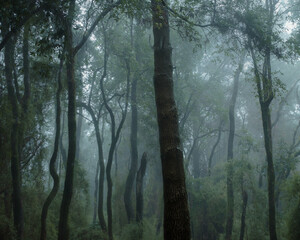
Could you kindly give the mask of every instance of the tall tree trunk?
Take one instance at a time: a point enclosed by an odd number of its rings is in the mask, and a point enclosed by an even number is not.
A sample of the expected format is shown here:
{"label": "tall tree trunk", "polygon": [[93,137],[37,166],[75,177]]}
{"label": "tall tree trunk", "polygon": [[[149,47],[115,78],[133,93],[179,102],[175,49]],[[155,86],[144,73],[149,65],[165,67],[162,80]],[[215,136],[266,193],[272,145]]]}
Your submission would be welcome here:
{"label": "tall tree trunk", "polygon": [[[20,123],[17,99],[13,84],[13,75],[12,75],[14,60],[13,58],[14,54],[14,45],[12,40],[8,40],[5,46],[4,56],[5,68],[5,73],[6,81],[8,92],[8,96],[12,111],[13,122],[11,132],[11,172],[12,176],[13,196],[13,205],[14,225],[16,229],[17,235],[18,240],[23,240],[24,221],[22,201],[21,192],[21,175],[19,153],[19,143],[18,139],[19,133],[19,125]],[[3,37],[8,31],[8,23],[3,22]]]}
{"label": "tall tree trunk", "polygon": [[61,108],[60,97],[62,89],[61,72],[62,72],[63,64],[63,56],[60,60],[60,64],[58,74],[58,78],[57,76],[58,83],[56,95],[56,129],[54,147],[53,153],[51,157],[49,165],[50,173],[53,179],[53,187],[44,204],[42,209],[41,220],[41,232],[40,239],[42,240],[46,240],[46,223],[47,215],[49,207],[54,199],[59,189],[59,177],[56,171],[56,161],[58,153],[60,135],[61,121]]}
{"label": "tall tree trunk", "polygon": [[135,77],[132,82],[131,89],[131,108],[132,112],[131,117],[131,130],[130,141],[131,147],[130,145],[131,155],[131,164],[128,176],[126,181],[124,197],[124,202],[127,215],[128,222],[130,223],[134,218],[134,213],[132,205],[132,194],[133,184],[136,176],[137,168],[137,162],[138,156],[137,143],[138,121],[137,103],[136,98],[137,81],[137,77]]}
{"label": "tall tree trunk", "polygon": [[73,40],[72,27],[72,23],[75,6],[75,0],[71,0],[70,5],[68,17],[66,25],[65,34],[66,58],[67,77],[68,93],[68,138],[69,144],[67,160],[66,175],[65,179],[63,195],[60,209],[60,213],[58,233],[58,240],[69,240],[69,230],[68,223],[69,209],[72,197],[73,189],[73,180],[75,159],[76,149],[76,90],[75,92],[76,87],[74,73],[74,50],[72,46]]}
{"label": "tall tree trunk", "polygon": [[157,113],[157,117],[159,133],[160,149],[162,167],[164,198],[164,240],[189,240],[191,236],[190,229],[190,221],[187,196],[185,181],[185,175],[183,163],[183,154],[180,148],[180,139],[178,125],[178,115],[173,92],[173,69],[171,57],[172,53],[169,30],[168,13],[162,0],[151,0],[153,21],[154,47],[154,85]]}
{"label": "tall tree trunk", "polygon": [[277,240],[276,227],[276,219],[275,198],[275,176],[273,160],[272,146],[271,119],[269,105],[262,103],[261,105],[261,109],[263,125],[264,137],[265,147],[267,158],[267,165],[268,187],[268,192],[269,214],[269,224],[270,240]]}
{"label": "tall tree trunk", "polygon": [[143,179],[146,171],[147,161],[147,155],[145,151],[141,159],[141,164],[139,169],[137,173],[136,182],[136,220],[137,222],[141,222],[143,218]]}
{"label": "tall tree trunk", "polygon": [[208,164],[208,176],[212,175],[211,174],[211,169],[212,161],[215,151],[215,150],[219,143],[220,142],[222,130],[223,120],[221,120],[218,128],[218,136],[216,141],[212,148],[211,153],[209,157]]}
{"label": "tall tree trunk", "polygon": [[244,189],[242,192],[242,198],[243,202],[242,207],[241,224],[240,235],[239,240],[243,240],[244,239],[245,227],[246,211],[248,199],[248,195],[246,191]]}
{"label": "tall tree trunk", "polygon": [[104,43],[105,47],[104,54],[104,72],[100,81],[100,87],[102,95],[104,105],[109,114],[111,122],[111,144],[109,150],[108,159],[106,168],[107,190],[107,214],[108,232],[109,240],[113,240],[112,223],[112,192],[113,184],[111,176],[111,171],[114,153],[116,146],[120,136],[121,130],[125,121],[127,113],[130,82],[130,67],[128,59],[125,59],[125,62],[127,70],[127,83],[125,101],[125,109],[122,109],[122,116],[119,124],[116,129],[116,123],[115,116],[111,107],[109,106],[107,98],[105,94],[104,87],[104,79],[106,75],[107,67],[108,56],[107,43],[107,36],[104,30]]}
{"label": "tall tree trunk", "polygon": [[[98,151],[98,159],[96,176],[95,181],[97,180],[98,182],[98,175],[99,167],[100,165],[100,169],[99,184],[95,182],[95,186],[99,189],[97,189],[98,199],[98,215],[100,226],[102,230],[102,231],[106,232],[107,230],[106,224],[103,212],[103,202],[104,182],[104,174],[105,168],[104,163],[103,148],[102,144],[103,145],[100,133],[99,124],[99,119],[97,119],[94,111],[91,106],[86,104],[82,102],[77,102],[78,107],[84,108],[88,111],[91,116],[92,120],[95,130],[97,143]],[[102,74],[102,78],[106,77]]]}
{"label": "tall tree trunk", "polygon": [[229,125],[230,123],[229,130],[228,143],[227,162],[229,163],[228,167],[227,176],[227,211],[226,232],[225,239],[227,240],[231,240],[232,236],[233,223],[234,217],[234,201],[233,180],[233,176],[234,170],[232,165],[233,157],[233,148],[235,129],[235,108],[238,91],[239,79],[241,73],[244,65],[245,51],[241,56],[239,63],[239,65],[235,73],[234,78],[233,89],[229,107]]}
{"label": "tall tree trunk", "polygon": [[94,206],[93,215],[93,219],[92,223],[95,224],[96,224],[97,217],[98,201],[98,194],[99,178],[98,180],[99,176],[99,171],[100,167],[99,162],[98,160],[97,163],[96,171],[94,185],[95,183],[94,196]]}
{"label": "tall tree trunk", "polygon": [[[106,222],[104,217],[103,208],[104,181],[105,169],[103,151],[102,140],[100,134],[99,126],[99,122],[97,120],[95,127],[96,134],[98,149],[98,160],[100,168],[98,195],[98,217],[101,229],[103,230],[101,231],[107,232],[107,227]],[[95,121],[96,119],[92,120]]]}

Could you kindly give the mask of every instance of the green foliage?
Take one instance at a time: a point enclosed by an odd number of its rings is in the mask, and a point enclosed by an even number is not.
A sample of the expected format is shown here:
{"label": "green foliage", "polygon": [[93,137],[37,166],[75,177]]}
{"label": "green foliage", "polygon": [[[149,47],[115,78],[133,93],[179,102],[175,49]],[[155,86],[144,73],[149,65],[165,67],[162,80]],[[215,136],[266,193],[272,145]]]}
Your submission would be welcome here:
{"label": "green foliage", "polygon": [[142,223],[136,224],[138,223],[127,224],[127,225],[123,227],[121,234],[115,239],[120,240],[137,240],[141,239],[146,240],[151,240],[155,239],[159,240],[162,239],[162,234],[158,235],[156,235],[156,228],[155,221],[152,219],[144,219]]}
{"label": "green foliage", "polygon": [[290,179],[285,183],[285,189],[283,198],[285,205],[286,209],[288,209],[286,216],[287,226],[287,239],[290,240],[296,240],[300,238],[300,175],[296,174]]}
{"label": "green foliage", "polygon": [[16,239],[16,235],[13,224],[12,219],[8,219],[6,216],[1,214],[0,217],[0,239],[7,240],[14,240]]}
{"label": "green foliage", "polygon": [[196,239],[217,239],[220,234],[224,232],[225,228],[226,208],[226,202],[225,187],[224,182],[215,182],[209,178],[203,179],[189,179],[188,188],[190,208],[194,210],[190,212],[192,224],[192,228]]}
{"label": "green foliage", "polygon": [[92,226],[84,228],[80,228],[73,233],[70,239],[73,240],[107,240],[108,238],[108,236],[102,232],[99,226],[97,225],[93,225],[95,226]]}

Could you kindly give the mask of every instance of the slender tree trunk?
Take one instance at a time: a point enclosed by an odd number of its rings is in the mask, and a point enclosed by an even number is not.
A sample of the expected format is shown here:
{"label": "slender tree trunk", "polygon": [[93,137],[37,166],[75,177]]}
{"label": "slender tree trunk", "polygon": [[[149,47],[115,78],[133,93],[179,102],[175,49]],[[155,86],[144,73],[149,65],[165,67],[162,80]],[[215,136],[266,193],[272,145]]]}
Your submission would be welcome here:
{"label": "slender tree trunk", "polygon": [[[94,111],[91,106],[86,104],[82,102],[78,102],[78,107],[84,107],[89,113],[91,115],[92,121],[94,125],[96,136],[98,151],[98,158],[97,169],[98,169],[96,173],[95,181],[98,181],[98,175],[99,167],[100,165],[100,169],[99,184],[95,182],[95,187],[97,187],[97,190],[95,190],[95,195],[97,191],[98,197],[98,215],[100,226],[102,230],[102,231],[107,232],[107,229],[105,220],[103,212],[103,202],[104,182],[104,171],[105,171],[102,141],[100,134],[99,124],[99,120],[97,119]],[[95,201],[97,201],[97,196],[96,194]],[[104,77],[103,75],[102,78]]]}
{"label": "slender tree trunk", "polygon": [[154,85],[157,113],[157,117],[159,132],[160,150],[162,167],[164,198],[164,240],[189,240],[191,236],[190,229],[190,221],[187,196],[185,181],[185,175],[183,163],[183,154],[180,148],[180,139],[178,125],[178,115],[173,92],[173,69],[171,57],[172,53],[169,30],[168,13],[166,8],[161,0],[152,0],[153,27],[154,41]]}
{"label": "slender tree trunk", "polygon": [[138,157],[137,142],[138,120],[137,104],[136,97],[137,81],[137,77],[135,77],[132,82],[131,89],[131,108],[132,112],[131,117],[131,132],[130,141],[131,147],[130,145],[131,155],[131,164],[125,187],[124,200],[127,217],[129,224],[134,218],[134,211],[132,205],[132,194],[133,184],[136,176],[137,168],[137,161]]}
{"label": "slender tree trunk", "polygon": [[211,174],[211,169],[212,161],[215,151],[215,150],[219,143],[220,142],[222,130],[223,120],[221,120],[219,125],[218,132],[218,136],[216,141],[212,148],[211,153],[209,157],[208,164],[208,176],[212,175]]}
{"label": "slender tree trunk", "polygon": [[46,240],[46,223],[47,215],[49,207],[54,199],[59,189],[59,177],[56,171],[56,161],[58,153],[60,135],[61,121],[61,108],[60,97],[62,89],[61,72],[62,72],[63,64],[63,56],[60,61],[60,63],[58,75],[57,80],[58,78],[58,83],[56,95],[56,129],[54,147],[53,153],[51,157],[49,166],[51,177],[52,175],[53,181],[53,187],[44,204],[42,209],[41,220],[41,232],[40,239],[42,240]]}
{"label": "slender tree trunk", "polygon": [[107,67],[108,56],[107,47],[107,37],[104,30],[104,43],[105,47],[104,56],[104,72],[100,81],[100,87],[102,95],[104,105],[108,112],[111,120],[111,144],[109,150],[108,159],[106,168],[107,190],[107,214],[108,232],[109,240],[113,240],[112,223],[112,194],[113,184],[111,176],[111,171],[113,160],[114,152],[118,141],[120,136],[121,130],[125,121],[127,113],[130,82],[130,66],[128,60],[125,60],[127,71],[127,83],[125,101],[125,109],[122,110],[122,116],[119,124],[116,130],[116,126],[115,116],[113,111],[109,105],[105,94],[104,87],[104,79],[106,75]]}
{"label": "slender tree trunk", "polygon": [[136,222],[141,222],[143,218],[143,179],[146,171],[147,161],[147,156],[146,152],[144,152],[141,160],[141,164],[139,169],[137,173],[136,182]]}
{"label": "slender tree trunk", "polygon": [[96,135],[98,148],[98,156],[99,160],[98,160],[100,167],[99,185],[98,192],[98,217],[101,229],[103,230],[101,231],[107,232],[107,227],[106,222],[104,217],[103,208],[104,181],[105,169],[103,152],[102,139],[101,141],[99,126],[99,122],[97,122],[97,124],[95,126]]}
{"label": "slender tree trunk", "polygon": [[232,94],[229,107],[229,125],[230,123],[229,130],[228,143],[227,162],[229,163],[228,167],[227,176],[227,211],[226,232],[225,239],[227,240],[231,240],[232,238],[232,234],[234,215],[234,199],[233,182],[233,178],[234,170],[232,165],[233,157],[234,136],[235,132],[235,108],[238,91],[239,79],[241,73],[244,65],[245,52],[243,52],[241,57],[238,68],[237,69],[234,76],[234,81]]}
{"label": "slender tree trunk", "polygon": [[240,235],[239,240],[243,240],[244,239],[245,227],[246,211],[248,199],[248,195],[246,191],[244,189],[242,192],[242,201],[243,199],[242,209],[241,224]]}
{"label": "slender tree trunk", "polygon": [[[8,40],[5,46],[4,55],[5,69],[5,73],[6,81],[8,92],[8,96],[12,111],[13,122],[11,132],[11,172],[12,176],[13,196],[13,205],[14,225],[17,232],[17,236],[18,240],[23,240],[24,223],[23,208],[22,204],[21,187],[21,175],[19,153],[19,143],[18,139],[19,133],[19,125],[20,123],[17,99],[13,84],[13,76],[12,74],[14,61],[13,57],[14,53],[14,45],[12,40]],[[3,34],[5,35],[6,32],[8,32],[8,23],[3,23]]]}
{"label": "slender tree trunk", "polygon": [[269,107],[269,105],[262,103],[261,105],[261,109],[263,125],[264,137],[265,147],[267,158],[267,165],[268,187],[268,192],[269,214],[269,224],[270,240],[277,240],[276,227],[276,218],[275,197],[275,176],[273,160],[272,146],[271,119]]}
{"label": "slender tree trunk", "polygon": [[66,64],[67,72],[68,94],[68,138],[69,144],[67,161],[66,174],[63,195],[60,209],[60,213],[58,233],[58,240],[69,240],[69,230],[68,223],[69,209],[72,197],[73,189],[73,180],[75,159],[76,149],[76,90],[75,92],[76,87],[74,73],[74,50],[72,46],[73,39],[72,32],[72,23],[75,5],[75,0],[71,0],[70,5],[69,13],[66,25],[65,43],[66,49]]}
{"label": "slender tree trunk", "polygon": [[97,164],[95,177],[95,181],[94,198],[94,204],[93,219],[92,223],[95,224],[96,224],[97,217],[97,213],[98,199],[98,192],[99,178],[98,180],[99,175],[99,171],[100,167],[99,162],[98,160]]}

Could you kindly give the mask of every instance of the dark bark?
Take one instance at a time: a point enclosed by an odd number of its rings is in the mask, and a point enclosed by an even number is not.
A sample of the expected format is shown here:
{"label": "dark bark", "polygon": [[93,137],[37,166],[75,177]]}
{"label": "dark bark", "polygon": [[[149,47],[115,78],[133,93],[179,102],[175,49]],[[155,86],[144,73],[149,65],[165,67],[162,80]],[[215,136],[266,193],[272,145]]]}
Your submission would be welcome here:
{"label": "dark bark", "polygon": [[[23,240],[24,223],[23,208],[22,204],[21,189],[21,172],[20,167],[19,138],[18,140],[19,132],[20,118],[18,108],[18,103],[16,94],[14,89],[13,82],[13,75],[12,75],[14,60],[13,61],[14,49],[14,45],[12,40],[8,40],[5,46],[4,54],[5,70],[5,74],[8,93],[8,96],[12,111],[12,116],[11,141],[11,169],[13,192],[13,205],[14,225],[17,232],[17,236],[18,240]],[[3,22],[3,34],[7,34],[5,33],[8,32],[8,23]]]}
{"label": "dark bark", "polygon": [[254,67],[254,71],[257,89],[261,112],[262,118],[264,137],[264,142],[266,154],[268,186],[269,228],[270,240],[277,240],[276,225],[276,219],[275,196],[275,175],[273,159],[272,132],[272,128],[270,110],[270,105],[274,97],[274,93],[272,80],[271,63],[271,46],[272,22],[274,10],[274,3],[267,1],[267,7],[269,12],[268,21],[267,44],[264,50],[264,58],[263,69],[262,73],[259,71],[258,66],[252,45],[252,43],[249,39],[249,46],[253,62]]}
{"label": "dark bark", "polygon": [[57,90],[56,95],[56,129],[54,147],[53,153],[51,157],[49,165],[50,173],[50,174],[53,179],[53,185],[52,189],[43,205],[41,216],[41,232],[40,239],[42,240],[46,240],[46,236],[47,234],[46,229],[46,225],[47,215],[49,207],[57,194],[57,193],[59,189],[59,177],[56,171],[56,161],[58,153],[60,135],[61,121],[61,108],[60,97],[62,89],[61,72],[62,72],[63,64],[63,56],[60,61],[60,63],[57,80],[58,82]]}
{"label": "dark bark", "polygon": [[[88,111],[92,118],[92,121],[94,125],[96,136],[98,151],[98,163],[100,167],[100,169],[99,184],[97,184],[98,188],[97,193],[98,191],[98,216],[101,229],[105,232],[107,231],[106,221],[105,220],[103,210],[103,202],[104,182],[104,172],[105,170],[104,161],[102,141],[100,133],[99,124],[99,120],[96,116],[91,106],[84,104],[86,103],[78,102],[78,107],[83,107]],[[106,77],[103,73],[102,78]],[[100,115],[100,114],[101,113],[97,114]]]}
{"label": "dark bark", "polygon": [[146,152],[144,152],[141,160],[141,164],[139,169],[137,173],[136,182],[136,222],[141,222],[143,218],[143,179],[146,171],[147,161],[147,156]]}
{"label": "dark bark", "polygon": [[137,82],[137,78],[135,77],[132,82],[131,87],[131,108],[132,112],[131,117],[131,133],[130,138],[131,164],[130,169],[127,178],[125,186],[124,201],[127,217],[129,223],[134,220],[134,211],[132,205],[132,192],[134,181],[136,176],[138,161],[137,139],[138,125],[138,118],[137,105],[136,96]]}
{"label": "dark bark", "polygon": [[65,149],[63,145],[63,137],[64,133],[65,119],[65,114],[63,114],[62,130],[61,132],[59,144],[60,151],[61,155],[64,168],[66,169],[67,165],[67,154]]}
{"label": "dark bark", "polygon": [[208,164],[208,176],[212,175],[211,174],[211,169],[212,161],[215,151],[215,150],[219,143],[220,142],[222,130],[223,120],[221,120],[218,128],[218,134],[217,139],[211,151],[211,153],[209,157]]}
{"label": "dark bark", "polygon": [[234,170],[232,165],[233,157],[234,136],[235,132],[235,108],[238,91],[239,79],[241,73],[244,65],[245,52],[242,53],[238,68],[235,73],[234,78],[233,89],[229,107],[229,125],[230,123],[229,130],[228,143],[227,162],[229,163],[228,167],[227,176],[227,212],[226,229],[225,240],[231,240],[232,236],[233,223],[234,215],[234,199],[233,182],[233,178]]}
{"label": "dark bark", "polygon": [[99,175],[99,171],[100,167],[99,162],[98,160],[97,164],[95,177],[95,181],[94,185],[95,183],[94,196],[94,204],[93,208],[94,206],[93,215],[93,219],[92,223],[95,224],[96,224],[97,217],[98,201],[98,192],[99,178],[98,180]]}
{"label": "dark bark", "polygon": [[178,115],[176,105],[174,100],[173,85],[173,69],[171,57],[172,51],[170,40],[168,13],[163,1],[159,0],[151,0],[152,8],[154,43],[154,85],[159,135],[160,149],[162,168],[164,199],[164,240],[187,240],[191,238],[190,227],[190,221],[185,180],[185,176],[183,162],[183,154],[180,148],[180,140],[178,122]]}
{"label": "dark bark", "polygon": [[67,79],[68,91],[68,139],[69,143],[67,160],[66,173],[62,200],[60,210],[60,214],[58,232],[58,240],[69,240],[69,230],[68,221],[69,209],[72,197],[73,191],[73,180],[75,159],[76,149],[76,90],[76,85],[74,73],[74,51],[72,46],[73,42],[72,25],[73,16],[75,7],[75,0],[71,0],[70,3],[68,18],[65,25],[65,36],[66,58]]}
{"label": "dark bark", "polygon": [[262,104],[261,107],[262,119],[263,123],[264,137],[265,147],[267,158],[267,165],[268,187],[268,193],[269,215],[269,224],[270,240],[277,240],[276,227],[276,219],[275,198],[275,176],[273,160],[272,145],[271,123],[271,119],[269,107],[268,105]]}
{"label": "dark bark", "polygon": [[242,207],[241,224],[240,235],[239,240],[243,240],[244,239],[245,227],[246,211],[248,199],[248,195],[246,191],[244,189],[242,193],[242,198],[243,202]]}
{"label": "dark bark", "polygon": [[107,67],[108,56],[107,43],[107,36],[104,30],[104,47],[105,45],[104,54],[104,71],[103,76],[100,81],[100,87],[102,95],[104,105],[109,114],[111,122],[111,144],[109,150],[108,159],[106,168],[107,190],[107,212],[108,232],[109,240],[113,240],[112,223],[112,190],[113,184],[111,176],[111,171],[114,153],[117,143],[119,139],[122,128],[126,118],[127,113],[129,93],[130,83],[130,67],[128,59],[125,59],[125,63],[127,71],[127,83],[125,101],[125,107],[122,111],[121,119],[117,128],[115,118],[115,116],[112,109],[109,105],[104,89],[104,79],[106,75]]}

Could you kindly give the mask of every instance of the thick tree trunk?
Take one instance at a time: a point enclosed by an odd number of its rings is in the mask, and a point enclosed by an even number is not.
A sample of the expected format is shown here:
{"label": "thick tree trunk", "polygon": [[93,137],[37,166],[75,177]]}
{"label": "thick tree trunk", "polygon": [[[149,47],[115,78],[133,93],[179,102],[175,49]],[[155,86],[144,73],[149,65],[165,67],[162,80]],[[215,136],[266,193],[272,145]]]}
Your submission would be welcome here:
{"label": "thick tree trunk", "polygon": [[56,129],[54,147],[53,153],[51,157],[49,166],[51,177],[52,175],[53,181],[53,187],[44,204],[42,209],[41,220],[41,230],[40,239],[42,240],[46,240],[46,223],[47,215],[49,207],[54,199],[59,189],[59,177],[56,171],[56,161],[58,153],[60,135],[61,121],[61,108],[60,97],[62,89],[61,72],[62,72],[63,64],[63,56],[60,61],[60,63],[58,75],[57,80],[58,78],[58,83],[56,95]]}
{"label": "thick tree trunk", "polygon": [[234,217],[234,199],[233,182],[233,178],[234,170],[232,165],[233,155],[233,148],[235,129],[235,108],[238,91],[239,79],[241,73],[244,65],[245,52],[243,52],[238,67],[235,73],[234,78],[233,89],[229,107],[229,125],[230,123],[229,130],[228,143],[227,162],[229,163],[228,167],[227,176],[227,211],[226,232],[225,239],[227,240],[231,240],[232,236],[233,223]]}
{"label": "thick tree trunk", "polygon": [[[8,92],[9,101],[11,105],[13,121],[12,125],[11,134],[11,172],[12,176],[13,196],[13,205],[14,225],[17,232],[17,236],[18,240],[23,240],[24,223],[23,208],[22,204],[21,189],[21,177],[20,162],[19,143],[18,139],[19,133],[19,126],[20,122],[18,108],[18,104],[17,99],[13,85],[13,75],[12,75],[14,60],[13,61],[14,49],[14,45],[12,40],[8,40],[5,46],[4,56],[5,68],[5,74]],[[8,32],[8,24],[4,22],[3,27],[3,34],[5,35],[6,32]]]}
{"label": "thick tree trunk", "polygon": [[137,168],[138,153],[137,146],[137,141],[138,123],[138,119],[137,104],[136,97],[137,81],[137,77],[135,77],[132,82],[131,89],[131,108],[132,112],[131,117],[131,132],[130,141],[131,147],[130,145],[131,155],[131,164],[128,176],[126,181],[124,197],[124,202],[127,215],[128,222],[130,223],[134,218],[134,211],[132,205],[132,194],[133,184],[136,176]]}
{"label": "thick tree trunk", "polygon": [[162,0],[152,0],[153,27],[154,41],[154,84],[157,113],[157,117],[159,133],[160,148],[162,167],[164,198],[164,240],[189,240],[191,236],[190,229],[190,221],[187,196],[185,181],[185,175],[183,163],[183,154],[180,148],[180,139],[178,125],[178,115],[173,92],[173,69],[171,57],[172,53],[169,30],[168,13]]}
{"label": "thick tree trunk", "polygon": [[70,9],[65,31],[66,31],[65,37],[66,55],[67,80],[68,86],[68,138],[69,144],[67,161],[66,174],[63,195],[60,209],[60,213],[58,233],[58,240],[69,240],[69,230],[68,223],[69,209],[72,197],[73,189],[73,180],[75,159],[76,149],[76,90],[75,92],[76,87],[74,73],[74,50],[72,46],[73,39],[72,32],[72,24],[73,16],[75,5],[75,0],[70,1]]}
{"label": "thick tree trunk", "polygon": [[137,173],[136,182],[136,222],[141,222],[143,218],[143,179],[146,171],[147,161],[147,156],[146,152],[144,152],[141,160],[141,164],[139,169]]}

